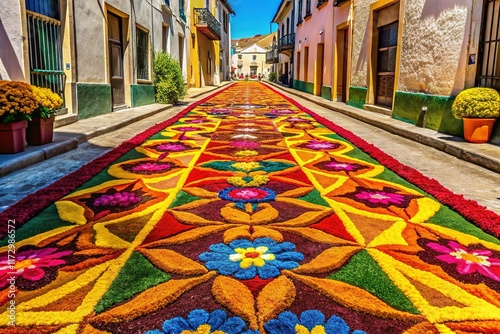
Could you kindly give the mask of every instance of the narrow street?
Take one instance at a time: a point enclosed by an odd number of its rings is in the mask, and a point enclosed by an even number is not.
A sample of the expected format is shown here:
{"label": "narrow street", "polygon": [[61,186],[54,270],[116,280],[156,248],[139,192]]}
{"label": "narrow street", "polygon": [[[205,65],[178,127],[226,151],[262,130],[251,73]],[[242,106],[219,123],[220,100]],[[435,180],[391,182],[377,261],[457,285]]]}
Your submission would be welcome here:
{"label": "narrow street", "polygon": [[[500,179],[496,173],[471,163],[465,162],[446,153],[387,132],[371,125],[335,112],[293,95],[288,95],[293,99],[313,111],[352,132],[408,166],[416,169],[428,177],[435,179],[447,188],[456,193],[463,194],[465,198],[473,200],[500,215]],[[2,186],[0,190],[0,210],[2,211],[27,195],[50,184],[65,175],[70,173],[137,134],[181,111],[187,106],[183,104],[118,130],[92,139],[87,143],[82,144],[78,149],[42,162],[1,178]],[[206,94],[193,99],[186,99],[183,103],[192,103],[210,94]]]}
{"label": "narrow street", "polygon": [[[500,212],[498,196],[499,182],[497,174],[341,115],[257,82],[239,82],[123,128],[96,138],[75,150],[4,177],[1,198],[11,202],[25,195],[30,197],[4,212],[12,213],[8,236],[2,240],[2,253],[14,248],[18,260],[13,264],[3,259],[0,275],[6,278],[0,287],[17,291],[13,304],[16,327],[0,329],[12,333],[210,333],[270,334],[319,332],[332,333],[444,333],[469,329],[494,334],[499,320],[500,254],[497,216],[481,207]],[[34,203],[37,199],[47,207],[40,213]],[[8,308],[0,317],[9,317]]]}

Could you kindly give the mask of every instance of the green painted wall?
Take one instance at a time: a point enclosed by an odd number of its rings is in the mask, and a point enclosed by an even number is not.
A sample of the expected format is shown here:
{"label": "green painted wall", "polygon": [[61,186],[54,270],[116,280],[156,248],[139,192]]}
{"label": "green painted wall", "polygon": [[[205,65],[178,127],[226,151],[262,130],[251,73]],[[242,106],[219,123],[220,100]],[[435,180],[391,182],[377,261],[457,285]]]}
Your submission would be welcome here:
{"label": "green painted wall", "polygon": [[155,90],[153,85],[131,85],[131,103],[132,107],[136,107],[155,103]]}
{"label": "green painted wall", "polygon": [[312,94],[313,94],[314,86],[314,84],[309,82],[306,82],[298,80],[294,80],[293,87],[294,88],[298,90]]}
{"label": "green painted wall", "polygon": [[109,113],[112,111],[111,88],[111,84],[99,84],[77,83],[76,87],[78,118],[80,119],[84,119],[100,115]]}
{"label": "green painted wall", "polygon": [[326,98],[324,99],[332,100],[332,88],[328,86],[322,86],[321,97]]}
{"label": "green painted wall", "polygon": [[431,95],[426,94],[397,91],[393,107],[393,118],[415,124],[421,125],[423,120],[422,107],[427,106],[426,121],[426,127],[437,131],[463,137],[463,128],[462,121],[454,118],[451,112],[451,107],[455,97]]}
{"label": "green painted wall", "polygon": [[367,87],[362,87],[353,86],[349,87],[349,100],[347,104],[358,108],[363,109],[364,104],[366,103]]}

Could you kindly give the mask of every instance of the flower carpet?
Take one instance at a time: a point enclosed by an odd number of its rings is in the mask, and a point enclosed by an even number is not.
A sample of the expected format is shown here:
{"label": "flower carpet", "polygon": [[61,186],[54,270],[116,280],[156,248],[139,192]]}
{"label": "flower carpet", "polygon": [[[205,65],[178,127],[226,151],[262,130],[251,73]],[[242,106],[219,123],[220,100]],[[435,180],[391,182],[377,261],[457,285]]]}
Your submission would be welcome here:
{"label": "flower carpet", "polygon": [[[15,219],[15,244],[8,244],[13,237],[4,226],[0,262],[1,333],[177,333],[181,334],[326,333],[500,333],[500,217],[401,164],[348,131],[338,127],[263,84],[242,81],[191,106],[172,119],[159,124],[38,193],[33,194],[0,215],[2,222]],[[7,324],[11,302],[15,302],[15,327]],[[8,250],[15,250],[15,263],[8,262]]]}

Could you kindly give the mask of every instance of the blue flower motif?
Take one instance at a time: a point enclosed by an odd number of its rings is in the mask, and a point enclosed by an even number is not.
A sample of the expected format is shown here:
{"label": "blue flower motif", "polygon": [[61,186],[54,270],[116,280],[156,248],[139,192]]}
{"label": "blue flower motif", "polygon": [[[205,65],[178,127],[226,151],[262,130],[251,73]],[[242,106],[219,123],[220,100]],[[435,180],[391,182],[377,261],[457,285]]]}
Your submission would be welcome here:
{"label": "blue flower motif", "polygon": [[[288,311],[281,313],[278,317],[278,319],[273,319],[267,322],[264,326],[267,334],[295,334],[300,331],[302,333],[308,333],[314,330],[319,333],[323,332],[327,334],[350,334],[350,328],[343,319],[337,316],[332,316],[325,323],[325,317],[323,313],[318,310],[310,310],[301,312],[300,319],[293,313]],[[351,334],[366,334],[364,331],[354,330]]]}
{"label": "blue flower motif", "polygon": [[240,203],[257,203],[268,202],[272,201],[276,199],[276,193],[272,190],[268,188],[260,187],[259,188],[253,187],[242,188],[240,187],[229,187],[220,191],[218,195],[221,199],[233,202]]}
{"label": "blue flower motif", "polygon": [[146,332],[145,334],[180,334],[184,331],[194,331],[202,333],[212,333],[216,331],[219,333],[232,334],[258,334],[258,331],[254,330],[248,330],[245,321],[239,317],[235,317],[227,318],[227,315],[225,311],[219,309],[209,313],[201,308],[190,312],[186,319],[181,317],[177,317],[167,320],[163,323],[162,330],[154,330]]}
{"label": "blue flower motif", "polygon": [[199,255],[200,260],[206,262],[205,267],[210,270],[216,270],[220,274],[228,276],[232,275],[238,279],[252,279],[257,275],[262,279],[267,279],[276,277],[280,275],[281,270],[298,268],[298,261],[302,261],[304,258],[303,254],[294,251],[296,246],[290,242],[279,243],[269,238],[258,238],[252,242],[245,239],[238,239],[227,245],[223,243],[215,244],[210,246],[210,252],[205,252]]}

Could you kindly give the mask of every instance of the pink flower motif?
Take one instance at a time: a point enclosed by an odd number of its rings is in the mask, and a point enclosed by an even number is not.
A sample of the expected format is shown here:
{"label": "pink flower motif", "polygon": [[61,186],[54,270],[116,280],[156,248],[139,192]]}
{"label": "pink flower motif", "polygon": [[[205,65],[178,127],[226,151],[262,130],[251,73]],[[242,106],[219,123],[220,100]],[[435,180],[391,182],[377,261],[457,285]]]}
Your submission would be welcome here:
{"label": "pink flower motif", "polygon": [[351,171],[356,169],[356,168],[353,164],[334,162],[333,161],[326,164],[325,163],[325,167],[331,168],[337,170],[342,170]]}
{"label": "pink flower motif", "polygon": [[339,146],[337,144],[325,141],[320,141],[312,140],[305,146],[308,148],[317,150],[326,149],[334,149]]}
{"label": "pink flower motif", "polygon": [[177,152],[185,150],[187,148],[183,145],[178,143],[167,143],[159,145],[155,148],[158,150],[163,151]]}
{"label": "pink flower motif", "polygon": [[7,279],[11,276],[21,277],[31,281],[37,281],[43,278],[45,273],[41,268],[58,266],[66,263],[66,261],[59,259],[74,252],[70,250],[54,253],[58,248],[47,248],[45,249],[39,249],[24,251],[17,254],[14,265],[9,263],[7,253],[2,254],[0,257],[0,288],[5,287],[8,283]]}
{"label": "pink flower motif", "polygon": [[451,240],[448,247],[432,242],[427,244],[427,246],[438,252],[444,254],[436,256],[436,258],[444,262],[452,264],[456,263],[457,265],[456,269],[461,274],[469,274],[477,272],[496,281],[500,281],[500,259],[490,257],[492,253],[490,250],[476,250],[470,251],[465,247]]}
{"label": "pink flower motif", "polygon": [[155,163],[142,163],[132,168],[132,171],[137,172],[160,172],[168,170],[172,168],[173,167],[169,164]]}
{"label": "pink flower motif", "polygon": [[259,143],[245,140],[241,141],[234,141],[230,142],[230,145],[237,148],[242,149],[252,149],[260,147],[260,145]]}
{"label": "pink flower motif", "polygon": [[367,191],[363,191],[355,195],[356,199],[365,200],[371,203],[388,205],[391,204],[400,204],[404,202],[405,198],[403,195],[394,193],[389,193],[382,191],[375,191],[371,192]]}
{"label": "pink flower motif", "polygon": [[271,113],[281,115],[294,114],[297,112],[287,109],[273,109],[272,111],[271,109]]}
{"label": "pink flower motif", "polygon": [[178,128],[174,128],[175,130],[180,131],[186,132],[195,131],[201,130],[200,128],[196,127],[180,127]]}

